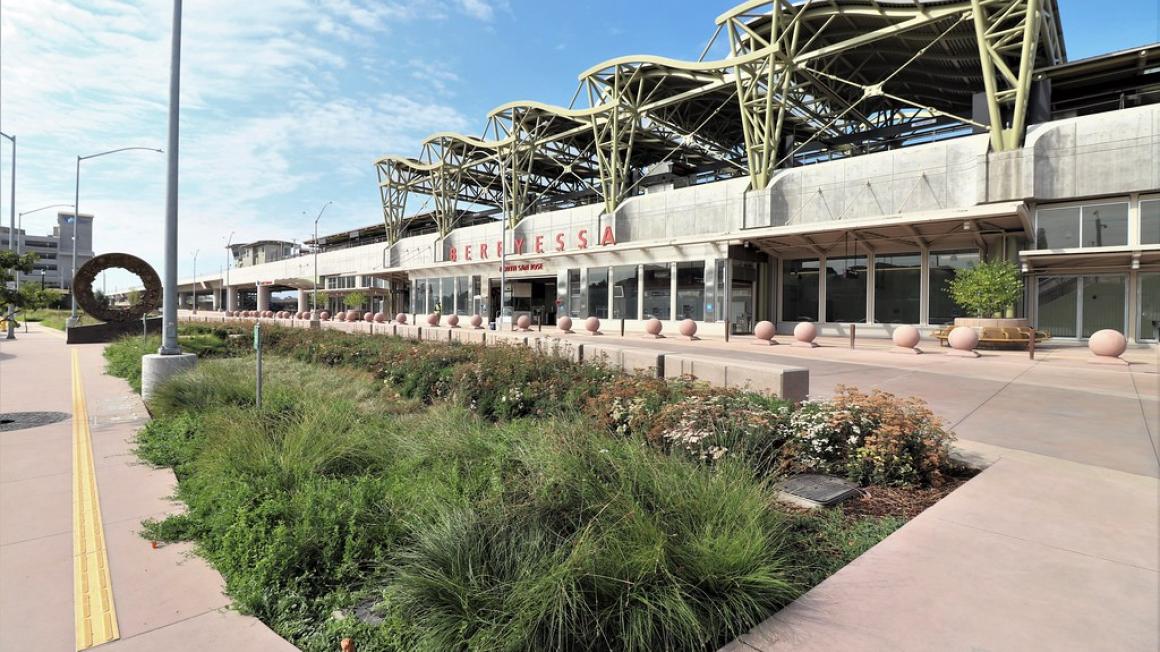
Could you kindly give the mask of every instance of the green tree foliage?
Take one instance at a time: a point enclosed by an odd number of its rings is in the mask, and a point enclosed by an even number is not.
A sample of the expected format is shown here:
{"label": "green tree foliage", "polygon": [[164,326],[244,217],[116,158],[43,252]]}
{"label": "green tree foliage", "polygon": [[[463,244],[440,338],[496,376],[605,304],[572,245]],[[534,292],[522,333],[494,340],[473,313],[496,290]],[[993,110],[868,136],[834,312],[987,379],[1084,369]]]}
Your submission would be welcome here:
{"label": "green tree foliage", "polygon": [[41,288],[39,284],[27,283],[22,284],[19,291],[21,296],[21,300],[20,305],[29,310],[41,310],[49,307],[56,299],[58,294],[51,289]]}
{"label": "green tree foliage", "polygon": [[26,307],[24,295],[8,284],[14,282],[17,271],[26,274],[31,273],[38,256],[34,253],[19,255],[9,250],[2,250],[0,254],[0,304],[6,305],[12,304],[18,307]]}
{"label": "green tree foliage", "polygon": [[957,271],[954,279],[948,284],[947,291],[956,304],[968,311],[976,317],[987,318],[1002,312],[1008,307],[1013,305],[1022,297],[1023,284],[1020,272],[1014,264],[1005,260],[981,261],[972,267]]}
{"label": "green tree foliage", "polygon": [[347,294],[344,298],[344,305],[350,310],[358,309],[364,305],[367,301],[367,295],[360,291],[356,291]]}

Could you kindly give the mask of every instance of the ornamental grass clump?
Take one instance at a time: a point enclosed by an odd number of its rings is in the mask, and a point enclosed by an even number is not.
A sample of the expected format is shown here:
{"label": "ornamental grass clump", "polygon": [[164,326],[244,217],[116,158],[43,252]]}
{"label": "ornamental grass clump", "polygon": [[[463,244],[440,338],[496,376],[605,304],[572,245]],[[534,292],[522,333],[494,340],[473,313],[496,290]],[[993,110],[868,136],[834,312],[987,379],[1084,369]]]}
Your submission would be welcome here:
{"label": "ornamental grass clump", "polygon": [[902,398],[877,390],[867,394],[850,387],[839,386],[836,396],[828,401],[806,403],[789,414],[784,426],[785,443],[781,453],[788,471],[840,475],[861,484],[936,486],[942,483],[950,466],[950,448],[955,438],[921,399]]}

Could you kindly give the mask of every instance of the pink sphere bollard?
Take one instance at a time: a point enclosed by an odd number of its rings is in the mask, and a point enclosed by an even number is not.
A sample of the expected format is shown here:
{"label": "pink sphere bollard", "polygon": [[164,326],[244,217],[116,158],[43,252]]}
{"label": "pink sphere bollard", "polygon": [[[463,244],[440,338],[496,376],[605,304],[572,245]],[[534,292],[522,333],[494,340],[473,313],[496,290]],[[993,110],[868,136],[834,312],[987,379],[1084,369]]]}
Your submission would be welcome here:
{"label": "pink sphere bollard", "polygon": [[398,313],[395,317],[395,321],[399,324],[407,324],[407,315],[404,313]]}
{"label": "pink sphere bollard", "polygon": [[346,321],[346,311],[337,311],[334,316],[334,320],[342,322]]}
{"label": "pink sphere bollard", "polygon": [[896,328],[892,334],[892,340],[895,346],[891,349],[891,353],[910,354],[921,354],[922,352],[917,346],[922,336],[916,327],[908,325],[904,325]]}
{"label": "pink sphere bollard", "polygon": [[483,318],[478,314],[473,314],[470,319],[470,323],[473,329],[482,329]]}
{"label": "pink sphere bollard", "polygon": [[573,323],[572,318],[567,315],[557,318],[557,327],[563,334],[573,334],[574,332],[572,329]]}
{"label": "pink sphere bollard", "polygon": [[700,339],[695,335],[698,329],[697,322],[691,319],[685,319],[680,322],[679,329],[682,336],[694,341]]}
{"label": "pink sphere bollard", "polygon": [[585,328],[591,336],[602,335],[600,328],[601,323],[599,318],[591,315],[585,322]]}
{"label": "pink sphere bollard", "polygon": [[527,315],[522,315],[518,317],[516,322],[517,328],[520,331],[526,332],[530,330],[531,322],[531,318]]}
{"label": "pink sphere bollard", "polygon": [[458,328],[459,323],[460,319],[458,315],[454,314],[448,316],[447,321],[448,326],[452,328]]}
{"label": "pink sphere bollard", "polygon": [[754,335],[755,339],[754,344],[767,346],[779,344],[774,338],[776,332],[776,327],[771,321],[762,321],[754,326]]}
{"label": "pink sphere bollard", "polygon": [[346,320],[349,322],[356,322],[361,320],[362,315],[358,311],[352,310],[348,310],[346,316]]}
{"label": "pink sphere bollard", "polygon": [[665,337],[661,333],[663,326],[662,322],[658,319],[654,318],[650,318],[645,323],[645,328],[646,334],[644,337],[648,339],[660,339]]}
{"label": "pink sphere bollard", "polygon": [[374,319],[374,313],[368,311],[368,312],[364,313],[363,316],[363,320],[367,322],[372,322]]}
{"label": "pink sphere bollard", "polygon": [[817,348],[818,346],[814,341],[818,334],[818,329],[816,324],[812,322],[799,322],[794,329],[794,346],[804,348]]}
{"label": "pink sphere bollard", "polygon": [[324,311],[320,312],[319,315],[319,319],[322,321],[328,321],[332,318],[329,312],[324,310]]}
{"label": "pink sphere bollard", "polygon": [[440,321],[440,315],[436,313],[432,313],[427,316],[427,322],[429,326],[438,326]]}
{"label": "pink sphere bollard", "polygon": [[1129,363],[1120,357],[1127,350],[1127,338],[1118,331],[1113,329],[1103,329],[1092,334],[1088,341],[1088,347],[1093,355],[1088,362],[1096,364],[1113,364],[1124,365]]}
{"label": "pink sphere bollard", "polygon": [[974,350],[978,343],[979,339],[979,335],[972,327],[960,326],[953,328],[948,337],[948,342],[952,348],[947,354],[953,356],[971,358],[977,358],[981,356]]}
{"label": "pink sphere bollard", "polygon": [[373,321],[377,323],[385,323],[387,318],[385,313],[380,312],[373,314]]}

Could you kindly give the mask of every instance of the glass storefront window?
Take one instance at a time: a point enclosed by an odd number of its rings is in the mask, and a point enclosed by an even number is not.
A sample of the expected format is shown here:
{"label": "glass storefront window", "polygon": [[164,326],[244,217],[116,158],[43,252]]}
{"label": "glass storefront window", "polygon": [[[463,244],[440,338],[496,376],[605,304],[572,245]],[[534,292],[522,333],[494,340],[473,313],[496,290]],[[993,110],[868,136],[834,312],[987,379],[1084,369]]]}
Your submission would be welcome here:
{"label": "glass storefront window", "polygon": [[567,271],[568,277],[568,281],[569,315],[574,318],[580,318],[581,292],[581,269],[571,269]]}
{"label": "glass storefront window", "polygon": [[1079,207],[1056,209],[1041,209],[1037,211],[1036,218],[1037,249],[1057,249],[1078,247],[1080,242],[1079,233],[1079,222],[1081,210]]}
{"label": "glass storefront window", "polygon": [[454,305],[455,295],[453,278],[444,278],[439,279],[441,290],[439,297],[439,309],[441,314],[447,315],[454,313]]}
{"label": "glass storefront window", "polygon": [[759,295],[760,267],[758,263],[746,261],[732,261],[730,300],[730,326],[733,333],[740,334],[752,333],[756,320],[757,300]]}
{"label": "glass storefront window", "polygon": [[920,319],[921,283],[921,253],[877,256],[875,260],[875,300],[874,318],[877,323],[890,323],[918,324]]}
{"label": "glass storefront window", "polygon": [[1084,247],[1122,246],[1127,244],[1129,204],[1125,202],[1119,202],[1060,208],[1049,208],[1039,209],[1036,214],[1037,249],[1058,249]]}
{"label": "glass storefront window", "polygon": [[1083,247],[1120,246],[1127,244],[1128,226],[1128,203],[1122,203],[1083,206],[1081,231]]}
{"label": "glass storefront window", "polygon": [[1160,244],[1160,200],[1154,201],[1141,201],[1139,205],[1140,219],[1140,240],[1141,244]]}
{"label": "glass storefront window", "polygon": [[1104,329],[1113,329],[1125,333],[1126,299],[1126,277],[1122,275],[1083,276],[1082,291],[1082,337],[1089,337],[1097,331]]}
{"label": "glass storefront window", "polygon": [[726,280],[727,260],[721,259],[716,261],[716,295],[715,299],[716,309],[716,321],[724,321],[724,317],[725,313],[724,308],[727,298],[726,293]]}
{"label": "glass storefront window", "polygon": [[589,268],[588,273],[588,316],[595,316],[603,319],[608,317],[608,268]]}
{"label": "glass storefront window", "polygon": [[1137,329],[1137,339],[1156,341],[1156,332],[1157,324],[1160,324],[1160,273],[1142,273],[1138,275],[1139,298],[1139,311],[1140,317]]}
{"label": "glass storefront window", "polygon": [[697,261],[677,263],[677,319],[704,320],[705,270],[704,262]]}
{"label": "glass storefront window", "polygon": [[643,266],[644,303],[644,318],[671,319],[670,305],[671,301],[671,285],[672,273],[670,264],[652,264]]}
{"label": "glass storefront window", "polygon": [[1047,331],[1054,337],[1075,337],[1077,333],[1078,277],[1043,277],[1038,280],[1038,328]]}
{"label": "glass storefront window", "polygon": [[819,277],[820,263],[816,260],[783,261],[782,301],[781,320],[794,322],[818,320]]}
{"label": "glass storefront window", "polygon": [[953,322],[955,318],[970,316],[950,298],[949,285],[958,270],[968,268],[979,262],[979,255],[977,251],[933,252],[929,255],[929,295],[928,320],[930,324],[948,324]]}
{"label": "glass storefront window", "polygon": [[455,313],[461,316],[465,316],[469,314],[470,302],[470,281],[468,276],[463,276],[456,279],[456,302]]}
{"label": "glass storefront window", "polygon": [[864,323],[866,318],[867,274],[867,259],[863,256],[827,259],[826,284],[826,319],[830,322]]}
{"label": "glass storefront window", "polygon": [[613,318],[620,319],[638,319],[638,298],[639,294],[638,281],[638,269],[636,265],[626,265],[613,267],[613,282],[614,286],[613,307]]}
{"label": "glass storefront window", "polygon": [[427,309],[426,304],[427,300],[428,284],[426,279],[415,279],[415,288],[413,294],[413,298],[412,313],[416,314],[427,313]]}

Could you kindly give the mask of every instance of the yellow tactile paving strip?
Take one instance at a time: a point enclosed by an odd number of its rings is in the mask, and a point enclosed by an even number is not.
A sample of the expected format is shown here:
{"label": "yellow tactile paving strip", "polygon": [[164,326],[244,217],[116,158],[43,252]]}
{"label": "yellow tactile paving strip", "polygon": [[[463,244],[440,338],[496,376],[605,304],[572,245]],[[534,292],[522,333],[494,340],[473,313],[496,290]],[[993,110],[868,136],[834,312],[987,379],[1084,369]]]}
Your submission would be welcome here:
{"label": "yellow tactile paving strip", "polygon": [[84,650],[119,638],[119,634],[111,587],[92,449],[92,439],[77,349],[71,349],[73,420],[73,506],[75,617],[76,650]]}

